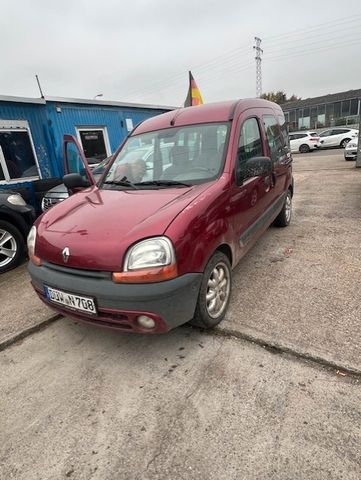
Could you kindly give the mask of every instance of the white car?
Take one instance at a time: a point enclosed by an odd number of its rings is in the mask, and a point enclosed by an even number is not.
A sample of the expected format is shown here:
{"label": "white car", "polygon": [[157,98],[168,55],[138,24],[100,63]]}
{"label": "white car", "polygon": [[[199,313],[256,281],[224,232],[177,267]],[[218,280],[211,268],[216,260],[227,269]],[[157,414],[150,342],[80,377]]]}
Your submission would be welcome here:
{"label": "white car", "polygon": [[345,148],[348,142],[352,139],[358,136],[358,130],[349,128],[335,128],[337,127],[324,131],[320,135],[320,140],[321,148],[338,147]]}
{"label": "white car", "polygon": [[320,147],[320,142],[319,144],[320,139],[319,135],[315,132],[311,131],[304,131],[302,132],[291,132],[289,135],[291,152],[293,153],[298,152],[303,153],[307,153]]}
{"label": "white car", "polygon": [[344,157],[346,161],[349,160],[356,160],[357,156],[358,144],[358,137],[354,137],[356,138],[351,139],[347,144],[344,151]]}

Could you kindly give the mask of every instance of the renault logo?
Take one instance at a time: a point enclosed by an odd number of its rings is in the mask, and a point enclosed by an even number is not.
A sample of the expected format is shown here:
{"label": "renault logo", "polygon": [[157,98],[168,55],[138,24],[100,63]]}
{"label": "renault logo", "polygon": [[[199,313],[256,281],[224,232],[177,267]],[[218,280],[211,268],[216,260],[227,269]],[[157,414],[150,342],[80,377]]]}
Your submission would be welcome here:
{"label": "renault logo", "polygon": [[70,251],[68,247],[65,247],[62,252],[62,256],[65,263],[67,263],[70,256]]}

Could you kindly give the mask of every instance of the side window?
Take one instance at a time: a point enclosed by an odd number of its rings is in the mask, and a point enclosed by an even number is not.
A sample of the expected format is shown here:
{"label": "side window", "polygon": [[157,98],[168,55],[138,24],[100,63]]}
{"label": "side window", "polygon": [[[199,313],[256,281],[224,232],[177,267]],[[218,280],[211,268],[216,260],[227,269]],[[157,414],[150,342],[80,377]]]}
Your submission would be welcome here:
{"label": "side window", "polygon": [[289,135],[288,126],[285,119],[285,117],[283,114],[277,116],[284,142],[283,142],[285,146],[289,147]]}
{"label": "side window", "polygon": [[280,127],[276,119],[273,115],[265,115],[263,118],[266,131],[268,144],[270,149],[270,155],[272,162],[276,162],[282,154],[283,152],[284,143],[283,138]]}
{"label": "side window", "polygon": [[254,118],[248,118],[243,124],[241,128],[237,154],[237,178],[244,180],[246,179],[246,164],[249,159],[256,157],[263,156],[263,150],[261,136],[258,121]]}

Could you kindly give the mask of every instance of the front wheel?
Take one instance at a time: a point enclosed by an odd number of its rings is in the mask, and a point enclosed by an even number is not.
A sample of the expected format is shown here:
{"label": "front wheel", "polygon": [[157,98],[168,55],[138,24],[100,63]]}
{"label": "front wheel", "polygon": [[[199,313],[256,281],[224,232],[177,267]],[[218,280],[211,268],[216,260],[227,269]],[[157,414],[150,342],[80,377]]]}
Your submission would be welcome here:
{"label": "front wheel", "polygon": [[216,252],[211,258],[206,266],[200,288],[198,300],[194,317],[190,322],[191,325],[207,329],[214,327],[222,321],[225,316],[229,303],[231,292],[232,275],[230,262],[226,255],[221,252]]}
{"label": "front wheel", "polygon": [[275,226],[280,227],[285,227],[289,225],[291,221],[292,213],[292,195],[290,190],[288,190],[286,196],[286,198],[281,211],[274,221]]}
{"label": "front wheel", "polygon": [[25,245],[23,237],[19,230],[11,224],[5,221],[0,220],[0,273],[1,273],[16,267],[20,262],[23,257],[24,253]]}

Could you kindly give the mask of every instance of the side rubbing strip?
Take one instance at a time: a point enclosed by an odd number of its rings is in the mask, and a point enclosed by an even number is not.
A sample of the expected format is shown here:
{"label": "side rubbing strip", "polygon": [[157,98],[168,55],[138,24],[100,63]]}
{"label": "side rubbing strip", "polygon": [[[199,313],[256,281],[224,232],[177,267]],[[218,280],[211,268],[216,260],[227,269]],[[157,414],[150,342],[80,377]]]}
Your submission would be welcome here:
{"label": "side rubbing strip", "polygon": [[270,219],[281,210],[283,205],[285,201],[286,193],[284,193],[262,214],[260,218],[255,221],[240,237],[239,242],[240,247],[245,247],[254,235],[257,230],[261,229],[265,225],[270,222]]}

